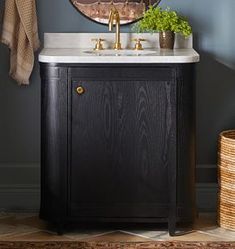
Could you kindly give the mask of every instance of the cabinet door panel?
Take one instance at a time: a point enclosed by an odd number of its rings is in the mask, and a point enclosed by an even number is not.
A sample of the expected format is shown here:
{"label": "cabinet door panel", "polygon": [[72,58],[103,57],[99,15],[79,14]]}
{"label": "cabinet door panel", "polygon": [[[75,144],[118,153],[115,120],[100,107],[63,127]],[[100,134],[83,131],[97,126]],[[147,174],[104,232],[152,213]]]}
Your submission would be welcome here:
{"label": "cabinet door panel", "polygon": [[[167,216],[168,200],[168,167],[172,166],[170,151],[175,126],[175,84],[173,80],[166,81],[120,80],[85,80],[73,79],[71,86],[70,118],[71,150],[69,186],[70,186],[70,215],[75,216],[130,217],[146,217]],[[85,90],[84,94],[78,95],[75,89],[81,85]]]}

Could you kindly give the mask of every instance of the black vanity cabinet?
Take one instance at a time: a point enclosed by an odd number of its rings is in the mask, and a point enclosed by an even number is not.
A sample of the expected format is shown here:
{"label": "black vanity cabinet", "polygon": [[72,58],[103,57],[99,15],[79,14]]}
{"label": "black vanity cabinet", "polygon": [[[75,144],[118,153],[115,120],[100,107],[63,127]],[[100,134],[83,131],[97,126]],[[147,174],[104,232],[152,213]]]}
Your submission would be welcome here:
{"label": "black vanity cabinet", "polygon": [[194,64],[56,64],[49,64],[41,63],[42,97],[41,183],[41,204],[40,217],[60,225],[73,221],[80,222],[168,222],[170,233],[174,235],[176,222],[183,221],[192,222],[194,211],[194,170],[195,166],[194,155],[194,83],[193,78]]}

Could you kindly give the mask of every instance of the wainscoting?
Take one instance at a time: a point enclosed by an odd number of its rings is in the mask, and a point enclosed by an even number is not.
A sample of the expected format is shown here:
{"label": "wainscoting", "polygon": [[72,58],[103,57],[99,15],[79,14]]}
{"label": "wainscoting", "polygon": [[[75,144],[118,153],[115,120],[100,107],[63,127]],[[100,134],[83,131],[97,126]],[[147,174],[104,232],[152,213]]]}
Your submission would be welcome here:
{"label": "wainscoting", "polygon": [[[39,208],[40,198],[40,163],[0,163],[0,210],[8,211],[37,212]],[[197,165],[196,174],[196,179],[197,181],[196,190],[198,211],[203,212],[216,212],[218,187],[217,182],[217,165]]]}
{"label": "wainscoting", "polygon": [[196,189],[197,201],[198,211],[203,212],[216,212],[217,208],[217,196],[218,192],[217,175],[217,165],[206,165],[202,164],[204,165],[197,165],[196,170],[196,180],[197,184],[196,185]]}
{"label": "wainscoting", "polygon": [[0,210],[13,211],[19,211],[34,212],[39,209],[40,199],[40,163],[0,163]]}

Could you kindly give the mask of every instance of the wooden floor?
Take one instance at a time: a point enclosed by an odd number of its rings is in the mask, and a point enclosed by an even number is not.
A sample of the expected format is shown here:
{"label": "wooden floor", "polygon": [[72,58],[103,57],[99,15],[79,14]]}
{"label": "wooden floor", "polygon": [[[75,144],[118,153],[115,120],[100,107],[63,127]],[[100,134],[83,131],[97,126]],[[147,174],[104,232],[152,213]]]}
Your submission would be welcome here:
{"label": "wooden floor", "polygon": [[174,237],[170,237],[167,231],[167,227],[162,225],[152,226],[148,226],[138,225],[130,227],[122,226],[114,229],[113,227],[85,227],[77,226],[69,227],[63,236],[57,236],[54,227],[39,219],[37,214],[9,213],[4,213],[0,213],[0,241],[77,241],[100,242],[107,241],[114,242],[134,242],[157,241],[170,241],[174,240],[185,241],[235,241],[235,232],[220,228],[216,224],[216,216],[213,214],[200,214],[194,226],[194,230],[190,233],[186,235]]}

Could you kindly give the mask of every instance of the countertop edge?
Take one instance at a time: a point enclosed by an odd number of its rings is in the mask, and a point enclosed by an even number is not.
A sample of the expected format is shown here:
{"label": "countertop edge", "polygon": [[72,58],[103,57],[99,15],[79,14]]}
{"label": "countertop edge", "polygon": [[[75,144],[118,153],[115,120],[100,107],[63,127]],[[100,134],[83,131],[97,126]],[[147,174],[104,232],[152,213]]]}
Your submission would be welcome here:
{"label": "countertop edge", "polygon": [[[146,64],[163,63],[196,63],[200,61],[200,55],[193,49],[189,49],[188,55],[162,55],[140,56],[104,56],[90,55],[92,56],[79,55],[75,56],[67,55],[46,54],[44,48],[39,55],[38,60],[42,63],[53,63],[80,64],[85,63],[89,64],[93,63],[94,64],[111,63],[109,64],[122,63]],[[179,52],[180,48],[178,51]]]}

